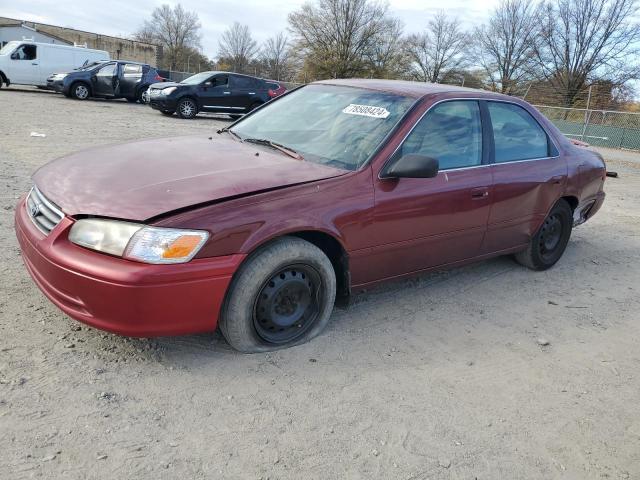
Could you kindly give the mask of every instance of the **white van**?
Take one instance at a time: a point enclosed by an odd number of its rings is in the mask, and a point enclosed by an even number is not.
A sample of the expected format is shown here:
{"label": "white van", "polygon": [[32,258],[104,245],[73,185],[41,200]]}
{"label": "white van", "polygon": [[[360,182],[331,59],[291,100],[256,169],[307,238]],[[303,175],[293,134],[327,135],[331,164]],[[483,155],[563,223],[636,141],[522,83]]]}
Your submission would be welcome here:
{"label": "white van", "polygon": [[14,84],[41,86],[46,86],[48,77],[54,73],[67,72],[79,67],[99,61],[110,60],[108,52],[100,50],[95,50],[82,47],[25,41],[9,41],[0,51],[0,87],[4,81],[5,85]]}

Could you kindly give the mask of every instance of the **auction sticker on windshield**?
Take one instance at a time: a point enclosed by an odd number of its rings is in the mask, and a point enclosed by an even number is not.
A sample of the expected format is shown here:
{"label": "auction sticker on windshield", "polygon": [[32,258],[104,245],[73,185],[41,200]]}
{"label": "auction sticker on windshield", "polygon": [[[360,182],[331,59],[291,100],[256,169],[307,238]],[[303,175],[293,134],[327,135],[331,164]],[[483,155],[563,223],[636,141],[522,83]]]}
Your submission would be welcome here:
{"label": "auction sticker on windshield", "polygon": [[376,118],[381,118],[383,119],[388,117],[390,113],[386,108],[366,105],[351,104],[342,110],[342,112],[348,114],[366,116]]}

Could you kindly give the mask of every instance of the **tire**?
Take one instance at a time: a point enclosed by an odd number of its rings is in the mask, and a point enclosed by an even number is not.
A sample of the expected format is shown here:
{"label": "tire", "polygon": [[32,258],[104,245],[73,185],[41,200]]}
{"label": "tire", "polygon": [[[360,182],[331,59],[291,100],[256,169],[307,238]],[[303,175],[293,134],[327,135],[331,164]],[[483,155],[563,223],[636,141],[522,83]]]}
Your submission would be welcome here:
{"label": "tire", "polygon": [[293,346],[309,341],[323,331],[329,321],[336,297],[336,277],[331,261],[319,248],[312,244],[296,237],[283,237],[264,246],[248,257],[236,273],[227,293],[219,321],[220,330],[230,345],[239,352],[250,353],[270,351]]}
{"label": "tire", "polygon": [[149,103],[149,98],[147,94],[148,87],[145,87],[138,90],[137,101],[142,104],[145,105]]}
{"label": "tire", "polygon": [[138,102],[138,99],[137,98],[133,98],[127,97],[126,100],[130,103],[134,103]]}
{"label": "tire", "polygon": [[526,250],[515,254],[515,259],[521,264],[533,270],[542,271],[550,268],[560,259],[564,252],[568,243],[571,234],[573,223],[573,213],[571,207],[564,199],[560,199],[554,206],[535,235],[532,238]]}
{"label": "tire", "polygon": [[162,114],[168,116],[174,116],[172,115],[176,112],[172,111],[161,111]]}
{"label": "tire", "polygon": [[191,98],[185,98],[180,100],[176,108],[176,112],[180,118],[187,119],[192,119],[197,115],[198,111],[196,102]]}
{"label": "tire", "polygon": [[90,95],[90,91],[89,87],[86,83],[82,82],[76,82],[71,86],[70,93],[73,98],[79,100],[86,100]]}

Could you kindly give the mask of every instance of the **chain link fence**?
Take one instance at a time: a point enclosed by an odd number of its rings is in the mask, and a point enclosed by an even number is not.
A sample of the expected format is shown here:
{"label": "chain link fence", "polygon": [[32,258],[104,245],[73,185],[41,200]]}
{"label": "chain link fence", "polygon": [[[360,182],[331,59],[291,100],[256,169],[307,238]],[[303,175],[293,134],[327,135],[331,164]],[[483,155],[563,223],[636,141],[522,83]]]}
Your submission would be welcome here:
{"label": "chain link fence", "polygon": [[640,150],[640,113],[560,107],[537,105],[535,107],[557,126],[560,131],[568,137],[578,139],[594,145],[612,148],[618,148]]}

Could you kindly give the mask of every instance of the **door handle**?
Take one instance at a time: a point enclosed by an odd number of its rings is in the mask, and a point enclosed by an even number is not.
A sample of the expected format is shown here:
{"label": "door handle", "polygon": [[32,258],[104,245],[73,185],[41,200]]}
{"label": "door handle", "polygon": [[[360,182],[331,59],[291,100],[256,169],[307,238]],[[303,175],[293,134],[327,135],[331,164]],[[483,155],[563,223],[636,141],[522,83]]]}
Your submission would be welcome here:
{"label": "door handle", "polygon": [[226,91],[222,93],[225,95],[230,95],[231,93],[232,92],[228,92]]}
{"label": "door handle", "polygon": [[485,198],[489,196],[489,191],[488,187],[480,187],[476,188],[471,189],[471,197],[474,199],[480,199]]}
{"label": "door handle", "polygon": [[37,67],[38,63],[36,62],[32,62],[32,65],[36,65]]}
{"label": "door handle", "polygon": [[248,92],[249,95],[253,95],[256,93],[254,92]]}

